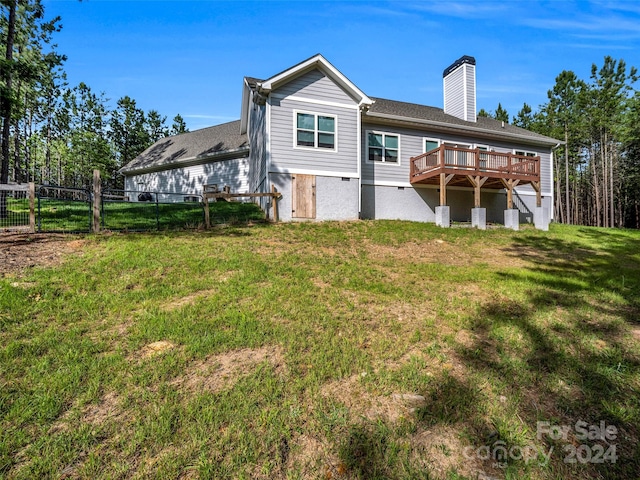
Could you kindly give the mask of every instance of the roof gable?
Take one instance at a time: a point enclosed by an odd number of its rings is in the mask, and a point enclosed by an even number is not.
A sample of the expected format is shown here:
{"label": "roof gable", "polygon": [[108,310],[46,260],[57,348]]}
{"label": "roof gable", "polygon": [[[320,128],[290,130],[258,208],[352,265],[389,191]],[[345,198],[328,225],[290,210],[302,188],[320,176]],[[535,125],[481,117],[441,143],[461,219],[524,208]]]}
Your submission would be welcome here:
{"label": "roof gable", "polygon": [[270,92],[303,74],[315,69],[319,70],[341,87],[361,105],[370,105],[374,102],[362,91],[338,70],[321,55],[318,54],[284,71],[279,73],[264,81],[257,83],[258,88],[265,92]]}

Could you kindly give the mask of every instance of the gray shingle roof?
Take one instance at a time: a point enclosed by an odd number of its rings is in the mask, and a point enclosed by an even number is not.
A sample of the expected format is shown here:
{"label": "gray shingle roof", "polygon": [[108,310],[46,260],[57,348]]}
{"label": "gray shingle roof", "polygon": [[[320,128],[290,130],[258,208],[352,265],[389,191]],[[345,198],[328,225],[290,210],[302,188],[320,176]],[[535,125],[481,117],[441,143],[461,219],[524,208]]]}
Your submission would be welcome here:
{"label": "gray shingle roof", "polygon": [[140,170],[159,170],[176,166],[178,164],[203,161],[207,159],[218,157],[232,158],[234,156],[240,157],[246,155],[249,146],[247,134],[240,134],[240,120],[160,139],[121,169],[119,173],[130,173]]}
{"label": "gray shingle roof", "polygon": [[404,117],[408,122],[412,119],[420,121],[435,122],[449,125],[454,128],[458,126],[468,129],[471,129],[493,135],[514,135],[520,137],[528,137],[533,141],[537,141],[549,144],[558,144],[558,140],[543,135],[506,123],[502,127],[502,122],[488,117],[478,117],[476,122],[465,121],[454,116],[447,114],[440,108],[391,100],[373,97],[370,97],[376,102],[369,108],[369,113]]}

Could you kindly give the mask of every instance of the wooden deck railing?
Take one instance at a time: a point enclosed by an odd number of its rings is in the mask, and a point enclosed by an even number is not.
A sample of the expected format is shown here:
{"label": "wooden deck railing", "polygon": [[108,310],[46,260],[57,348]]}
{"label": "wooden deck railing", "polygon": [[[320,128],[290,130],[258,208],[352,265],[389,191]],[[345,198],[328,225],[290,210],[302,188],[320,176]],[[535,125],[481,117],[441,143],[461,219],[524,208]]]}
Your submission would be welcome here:
{"label": "wooden deck railing", "polygon": [[539,180],[540,170],[540,156],[535,157],[489,151],[477,149],[467,149],[441,145],[440,147],[410,159],[410,180],[414,182],[435,175],[444,171],[466,175],[479,175],[485,177],[510,178],[535,181]]}

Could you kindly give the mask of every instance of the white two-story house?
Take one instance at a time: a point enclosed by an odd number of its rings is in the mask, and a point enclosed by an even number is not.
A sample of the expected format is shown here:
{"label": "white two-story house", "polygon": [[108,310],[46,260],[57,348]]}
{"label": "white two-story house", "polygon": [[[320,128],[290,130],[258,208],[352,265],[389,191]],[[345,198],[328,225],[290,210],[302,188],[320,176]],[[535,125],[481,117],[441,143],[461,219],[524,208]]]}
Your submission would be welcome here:
{"label": "white two-story house", "polygon": [[171,189],[189,194],[209,183],[229,185],[233,191],[255,193],[280,192],[280,199],[256,198],[270,219],[276,211],[280,221],[311,220],[398,219],[433,222],[446,226],[452,221],[471,221],[482,229],[487,221],[506,224],[515,228],[522,221],[534,222],[541,228],[547,227],[553,202],[552,149],[560,144],[557,140],[488,118],[476,116],[475,59],[464,56],[443,71],[444,109],[372,97],[364,93],[321,55],[316,55],[267,79],[244,78],[239,121],[160,140],[123,169],[126,190],[141,191]]}

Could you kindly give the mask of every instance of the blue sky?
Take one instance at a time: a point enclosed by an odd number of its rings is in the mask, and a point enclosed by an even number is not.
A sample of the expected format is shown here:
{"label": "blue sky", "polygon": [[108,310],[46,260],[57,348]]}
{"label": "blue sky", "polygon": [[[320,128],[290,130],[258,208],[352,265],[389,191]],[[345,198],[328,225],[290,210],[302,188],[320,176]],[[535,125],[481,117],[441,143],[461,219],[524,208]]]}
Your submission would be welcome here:
{"label": "blue sky", "polygon": [[605,54],[640,68],[640,2],[636,1],[428,1],[292,1],[230,2],[195,0],[170,1],[44,0],[47,19],[60,14],[63,28],[54,38],[60,52],[69,56],[65,69],[72,87],[82,81],[111,99],[112,106],[121,96],[130,95],[144,111],[155,109],[170,119],[179,112],[191,130],[239,119],[242,76],[267,78],[319,52],[368,95],[442,107],[442,71],[462,54],[476,57],[478,109],[494,110],[500,101],[513,117],[526,101],[535,108],[546,101],[546,94],[561,70],[572,70],[581,78],[588,80],[593,62],[601,67]]}

